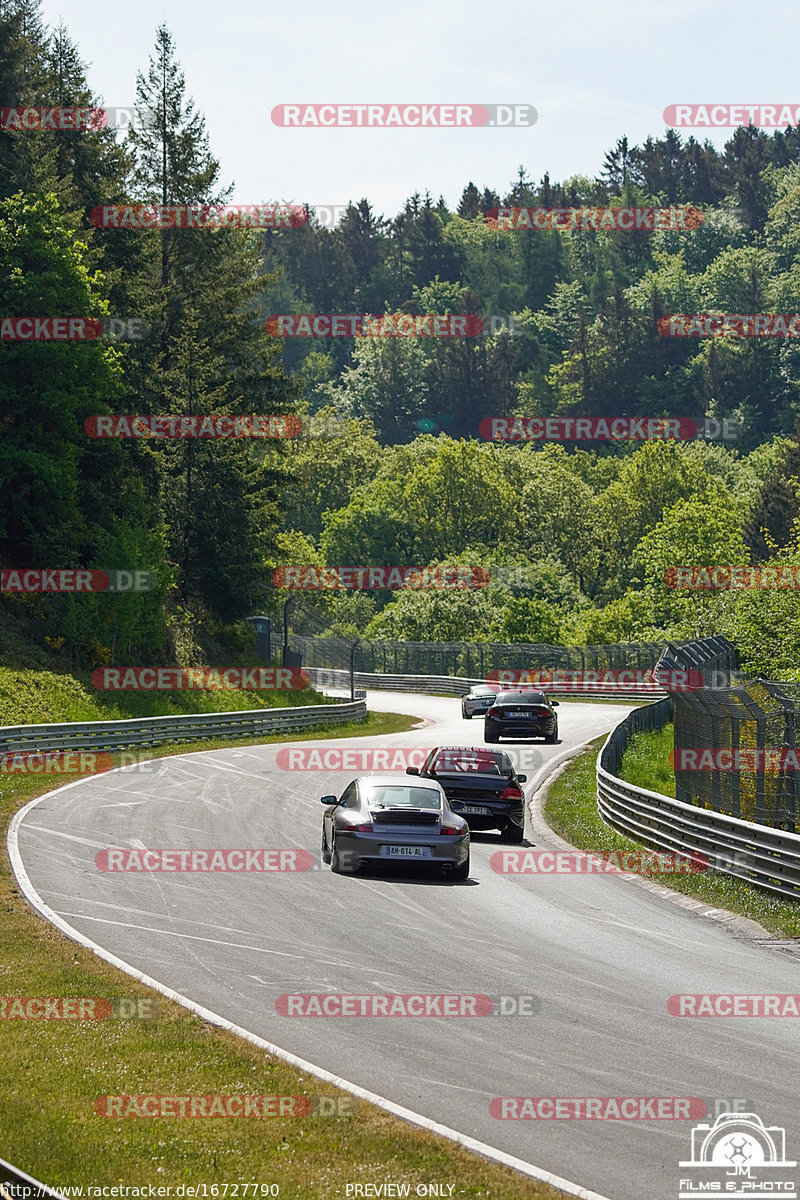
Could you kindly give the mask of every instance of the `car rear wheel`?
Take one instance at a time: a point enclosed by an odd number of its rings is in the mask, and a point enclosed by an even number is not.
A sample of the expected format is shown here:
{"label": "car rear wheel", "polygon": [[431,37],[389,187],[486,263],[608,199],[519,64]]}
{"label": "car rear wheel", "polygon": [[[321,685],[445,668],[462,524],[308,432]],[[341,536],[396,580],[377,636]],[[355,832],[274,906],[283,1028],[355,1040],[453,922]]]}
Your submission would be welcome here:
{"label": "car rear wheel", "polygon": [[556,744],[558,736],[557,731],[552,732],[554,733],[544,735],[544,742],[547,744]]}
{"label": "car rear wheel", "polygon": [[322,862],[325,864],[331,864],[331,855],[329,849],[328,851],[324,830],[322,834],[321,852]]}
{"label": "car rear wheel", "polygon": [[508,843],[517,844],[522,842],[524,838],[524,826],[510,821],[503,832],[503,840]]}
{"label": "car rear wheel", "polygon": [[486,727],[485,726],[484,739],[487,744],[494,744],[499,743],[499,736],[494,729]]}
{"label": "car rear wheel", "polygon": [[450,872],[451,878],[457,881],[464,881],[469,878],[470,866],[469,854],[466,860],[462,865],[456,867]]}

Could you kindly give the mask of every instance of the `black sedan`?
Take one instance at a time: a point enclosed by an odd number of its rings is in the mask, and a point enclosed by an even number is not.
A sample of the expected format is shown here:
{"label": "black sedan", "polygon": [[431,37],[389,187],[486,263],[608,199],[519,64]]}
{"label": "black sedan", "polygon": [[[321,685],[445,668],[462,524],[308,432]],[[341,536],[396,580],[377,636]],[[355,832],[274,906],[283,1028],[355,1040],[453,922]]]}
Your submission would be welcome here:
{"label": "black sedan", "polygon": [[471,829],[480,830],[500,829],[507,842],[520,843],[524,834],[524,794],[521,786],[527,779],[526,774],[518,775],[508,755],[503,752],[477,747],[440,747],[432,749],[421,768],[407,768],[407,773],[437,781],[443,788],[453,812],[466,819]]}
{"label": "black sedan", "polygon": [[498,743],[501,737],[525,738],[532,737],[542,737],[546,743],[554,744],[558,739],[558,719],[555,710],[559,701],[549,699],[542,691],[522,690],[499,691],[493,704],[486,714],[484,721],[484,738],[487,743]]}
{"label": "black sedan", "polygon": [[323,817],[322,858],[334,872],[355,873],[363,863],[412,862],[439,868],[455,880],[467,880],[470,868],[470,837],[467,822],[452,811],[441,785],[433,780],[410,780],[402,773],[354,778],[339,798],[330,794],[320,799],[326,810]]}

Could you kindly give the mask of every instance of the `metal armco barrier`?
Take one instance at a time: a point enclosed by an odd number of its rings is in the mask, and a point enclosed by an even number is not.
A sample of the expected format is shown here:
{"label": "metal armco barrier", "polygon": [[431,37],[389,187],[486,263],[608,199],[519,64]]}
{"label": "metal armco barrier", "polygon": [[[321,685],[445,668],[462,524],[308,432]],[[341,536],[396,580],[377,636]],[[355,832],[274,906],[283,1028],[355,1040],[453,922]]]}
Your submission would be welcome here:
{"label": "metal armco barrier", "polygon": [[616,777],[630,733],[661,728],[670,720],[671,701],[666,699],[630,713],[612,732],[597,757],[597,799],[600,815],[607,824],[622,833],[655,848],[679,853],[704,855],[712,868],[789,897],[800,898],[800,836],[691,805],[627,783]]}
{"label": "metal armco barrier", "polygon": [[14,1167],[4,1160],[0,1158],[0,1196],[8,1197],[12,1200],[37,1200],[41,1197],[50,1200],[65,1200],[61,1193],[43,1184],[24,1172]]}
{"label": "metal armco barrier", "polygon": [[367,712],[365,699],[350,702],[279,709],[260,709],[235,712],[154,717],[113,721],[28,725],[0,727],[0,753],[16,752],[97,751],[120,749],[135,746],[152,746],[171,741],[191,741],[219,737],[247,737],[306,729],[321,725],[345,723],[365,717]]}
{"label": "metal armco barrier", "polygon": [[[449,676],[401,675],[355,672],[354,677],[355,686],[365,689],[386,690],[427,694],[464,696],[472,686],[486,683],[486,678],[469,678]],[[663,697],[665,691],[655,683],[643,682],[634,683],[622,690],[618,684],[608,681],[584,685],[580,688],[571,688],[569,684],[559,683],[544,685],[539,689],[553,696],[569,696],[577,698],[612,697],[624,700],[644,700]],[[303,666],[304,671],[315,686],[350,689],[350,675],[347,669]]]}

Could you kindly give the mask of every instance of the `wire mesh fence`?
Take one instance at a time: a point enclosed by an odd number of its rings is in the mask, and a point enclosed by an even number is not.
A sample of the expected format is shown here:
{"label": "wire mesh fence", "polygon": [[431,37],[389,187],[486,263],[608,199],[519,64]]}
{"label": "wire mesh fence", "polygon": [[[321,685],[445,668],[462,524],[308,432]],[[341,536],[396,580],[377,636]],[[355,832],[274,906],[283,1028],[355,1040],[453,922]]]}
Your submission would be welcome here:
{"label": "wire mesh fence", "polygon": [[798,758],[796,736],[800,714],[800,684],[741,677],[737,670],[735,649],[726,639],[716,638],[666,648],[658,669],[690,666],[702,670],[705,686],[672,695],[674,727],[673,767],[676,781],[676,799],[727,815],[795,833],[797,829]]}
{"label": "wire mesh fence", "polygon": [[301,653],[304,665],[334,668],[349,668],[352,654],[354,670],[358,672],[409,675],[459,676],[467,678],[485,678],[501,670],[552,670],[581,671],[632,668],[646,670],[654,667],[663,648],[663,643],[652,643],[572,647],[517,643],[436,642],[382,641],[292,636],[291,646]]}

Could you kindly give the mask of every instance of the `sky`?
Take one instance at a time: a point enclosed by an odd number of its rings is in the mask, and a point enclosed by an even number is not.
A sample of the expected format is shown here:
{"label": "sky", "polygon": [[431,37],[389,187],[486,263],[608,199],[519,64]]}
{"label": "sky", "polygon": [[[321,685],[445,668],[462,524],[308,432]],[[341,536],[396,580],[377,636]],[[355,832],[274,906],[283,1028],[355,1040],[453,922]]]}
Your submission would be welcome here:
{"label": "sky", "polygon": [[[522,165],[536,182],[548,171],[552,181],[600,173],[605,153],[625,134],[632,144],[665,134],[664,109],[670,104],[800,104],[797,52],[800,32],[800,8],[768,9],[745,0],[704,5],[684,0],[655,4],[650,0],[506,0],[502,3],[456,0],[298,0],[285,6],[198,0],[138,0],[134,9],[119,4],[101,10],[83,0],[45,0],[41,14],[51,28],[62,19],[87,66],[90,86],[108,107],[133,105],[137,72],[146,72],[160,22],[169,26],[190,94],[206,119],[211,149],[221,164],[221,183],[235,185],[229,203],[302,203],[331,208],[367,197],[377,213],[393,216],[415,190],[455,207],[467,182],[505,193]],[[282,128],[270,119],[276,104],[528,104],[538,111],[535,125],[509,128]],[[697,129],[693,135],[721,147],[733,129]]]}

